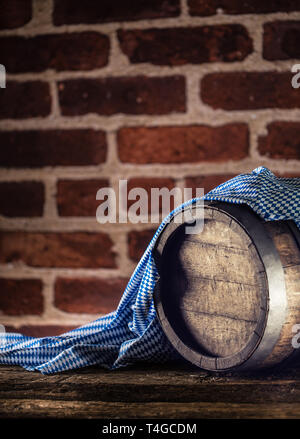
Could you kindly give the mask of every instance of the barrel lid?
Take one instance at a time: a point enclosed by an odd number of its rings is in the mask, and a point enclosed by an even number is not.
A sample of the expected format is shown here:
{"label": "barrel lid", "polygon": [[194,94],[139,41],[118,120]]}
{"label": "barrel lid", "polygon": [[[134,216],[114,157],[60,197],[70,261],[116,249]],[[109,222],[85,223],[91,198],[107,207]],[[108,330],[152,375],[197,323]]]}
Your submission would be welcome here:
{"label": "barrel lid", "polygon": [[[216,371],[255,366],[264,359],[279,337],[278,329],[285,316],[285,289],[283,272],[279,257],[271,238],[266,235],[261,219],[246,206],[232,206],[227,203],[207,202],[203,205],[194,205],[193,217],[199,217],[204,214],[204,230],[194,234],[185,233],[187,223],[181,224],[173,219],[164,229],[158,239],[153,253],[160,277],[155,289],[154,298],[159,320],[166,335],[175,348],[184,358],[202,368]],[[270,303],[272,310],[270,314]]]}

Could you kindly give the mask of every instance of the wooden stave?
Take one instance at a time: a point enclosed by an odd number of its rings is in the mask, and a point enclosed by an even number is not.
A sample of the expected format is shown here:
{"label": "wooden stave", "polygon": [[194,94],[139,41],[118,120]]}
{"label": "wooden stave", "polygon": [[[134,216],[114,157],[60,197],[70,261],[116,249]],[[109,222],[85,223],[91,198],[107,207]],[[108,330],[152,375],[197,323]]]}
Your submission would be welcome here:
{"label": "wooden stave", "polygon": [[[273,350],[269,357],[267,357],[261,365],[261,367],[271,367],[293,358],[299,353],[299,349],[292,348],[292,339],[293,335],[292,330],[293,325],[300,323],[300,233],[294,222],[290,221],[282,222],[269,222],[264,224],[268,230],[269,234],[276,233],[281,226],[283,229],[283,234],[285,233],[288,238],[286,241],[288,244],[289,255],[286,255],[280,249],[280,242],[273,239],[281,259],[284,272],[287,298],[287,306],[285,322],[281,329],[281,333]],[[294,255],[289,263],[288,259],[290,255]],[[298,290],[299,295],[295,290]]]}
{"label": "wooden stave", "polygon": [[[256,227],[260,222],[260,232],[256,242],[257,245],[262,237],[262,230],[266,240],[269,240],[269,252],[271,248],[277,264],[275,270],[280,271],[281,283],[280,295],[277,290],[277,295],[280,299],[280,305],[276,315],[281,315],[281,319],[278,325],[278,319],[268,319],[272,313],[268,312],[267,319],[271,320],[265,324],[262,335],[257,339],[256,346],[252,353],[246,359],[242,357],[242,361],[233,365],[221,359],[211,358],[210,360],[203,362],[203,358],[199,360],[199,353],[194,351],[185,345],[177,336],[167,319],[163,308],[161,298],[160,283],[158,283],[155,291],[154,298],[155,304],[160,322],[167,336],[177,351],[186,359],[199,367],[213,371],[244,370],[272,366],[275,361],[264,361],[270,357],[280,337],[281,331],[285,323],[288,310],[286,297],[284,273],[278,252],[273,243],[265,227],[266,222],[256,215],[248,206],[242,205],[235,206],[228,203],[212,202],[205,202],[205,206],[213,207],[224,210],[226,214],[230,213],[236,221],[239,216],[239,223],[245,226],[245,217],[242,221],[240,214],[241,210],[246,212],[246,218],[251,216],[256,218]],[[168,224],[161,233],[160,237],[157,241],[153,254],[160,274],[162,269],[163,249],[171,234],[175,231],[178,226]],[[266,255],[261,254],[261,248],[259,253],[262,258],[268,279],[268,284],[272,283],[272,270],[274,273],[274,267],[266,259]],[[299,246],[300,240],[300,234],[298,229],[292,221],[288,222],[291,233]],[[161,238],[167,230],[167,236],[161,245]],[[288,357],[284,354],[279,362],[283,361]],[[249,232],[249,220],[246,231]],[[252,228],[252,234],[258,231]],[[287,356],[292,356],[296,352],[292,352]],[[279,363],[276,359],[275,364]]]}

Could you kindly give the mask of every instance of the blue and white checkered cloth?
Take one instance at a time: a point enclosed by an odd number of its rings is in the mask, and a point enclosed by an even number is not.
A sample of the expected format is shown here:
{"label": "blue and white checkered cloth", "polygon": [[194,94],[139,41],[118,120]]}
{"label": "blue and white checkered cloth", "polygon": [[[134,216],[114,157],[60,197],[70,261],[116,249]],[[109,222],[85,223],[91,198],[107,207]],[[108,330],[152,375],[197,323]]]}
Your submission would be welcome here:
{"label": "blue and white checkered cloth", "polygon": [[[48,374],[91,365],[99,365],[110,369],[114,369],[132,364],[138,361],[157,362],[163,362],[178,358],[178,355],[165,336],[158,321],[153,299],[153,291],[158,278],[158,273],[153,259],[152,252],[156,240],[165,225],[173,215],[186,206],[195,203],[198,199],[194,198],[178,207],[168,215],[159,227],[131,277],[122,297],[117,309],[113,312],[90,323],[75,329],[59,336],[35,338],[13,333],[4,334],[0,335],[0,364],[12,364],[19,365],[30,371],[37,370],[44,374]],[[259,215],[267,221],[274,220],[293,220],[300,229],[300,178],[277,178],[271,171],[264,167],[260,167],[248,174],[241,174],[214,189],[204,196],[204,200],[216,200],[240,204],[245,203],[249,206]]]}

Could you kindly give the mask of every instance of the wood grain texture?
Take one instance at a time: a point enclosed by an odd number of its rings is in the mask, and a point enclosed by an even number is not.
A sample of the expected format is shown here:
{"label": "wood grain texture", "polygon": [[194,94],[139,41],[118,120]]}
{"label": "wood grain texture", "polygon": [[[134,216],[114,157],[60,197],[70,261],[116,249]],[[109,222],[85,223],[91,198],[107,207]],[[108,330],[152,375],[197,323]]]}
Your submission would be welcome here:
{"label": "wood grain texture", "polygon": [[0,418],[8,418],[129,418],[300,418],[300,379],[299,365],[283,371],[271,372],[258,371],[242,375],[234,374],[212,374],[180,363],[161,366],[143,365],[110,372],[100,368],[89,368],[61,373],[49,376],[44,376],[36,372],[29,372],[19,367],[11,366],[0,366]]}
{"label": "wood grain texture", "polygon": [[294,419],[298,419],[300,414],[300,405],[292,403],[268,404],[247,404],[194,402],[182,404],[178,403],[155,402],[142,404],[136,403],[126,403],[118,402],[114,403],[100,402],[90,402],[48,401],[36,399],[32,401],[26,400],[12,400],[3,404],[2,409],[3,413],[12,418],[35,418],[39,417],[48,418],[71,418],[96,419],[103,418],[114,419],[125,418],[136,419],[140,418],[147,419],[151,413],[151,418],[164,419],[169,418],[174,419],[204,419],[226,419],[230,416],[231,419],[238,419],[242,418],[247,419],[283,419],[287,418]]}
{"label": "wood grain texture", "polygon": [[[281,362],[290,356],[294,351],[292,344],[293,333],[292,326],[300,322],[300,249],[293,232],[288,222],[280,221],[265,222],[248,208],[240,206],[228,210],[221,202],[204,206],[205,221],[203,230],[196,234],[187,234],[184,226],[168,225],[160,240],[158,250],[160,254],[160,307],[157,314],[162,313],[161,323],[174,347],[188,360],[202,368],[209,370],[228,370],[243,364],[255,353],[252,367],[269,367]],[[287,300],[287,311],[285,311],[285,295]]]}
{"label": "wood grain texture", "polygon": [[286,358],[294,352],[292,344],[292,338],[294,335],[292,329],[295,324],[300,324],[300,250],[287,224],[286,222],[265,222],[266,229],[272,238],[280,257],[284,272],[286,290],[288,306],[285,323],[282,328],[279,340],[268,358],[264,361],[263,366],[271,366],[280,362]]}
{"label": "wood grain texture", "polygon": [[189,334],[184,340],[189,343],[189,335],[192,340],[190,347],[198,350],[211,359],[237,356],[236,362],[241,362],[254,348],[257,341],[256,333],[260,336],[260,330],[266,314],[267,288],[263,265],[256,249],[251,239],[242,226],[232,217],[217,209],[205,207],[205,221],[203,231],[197,234],[186,234],[184,226],[178,229],[170,245],[164,254],[164,258],[171,258],[165,276],[170,279],[169,295],[174,301],[174,306],[179,310],[171,317],[177,321],[176,328],[180,326]]}

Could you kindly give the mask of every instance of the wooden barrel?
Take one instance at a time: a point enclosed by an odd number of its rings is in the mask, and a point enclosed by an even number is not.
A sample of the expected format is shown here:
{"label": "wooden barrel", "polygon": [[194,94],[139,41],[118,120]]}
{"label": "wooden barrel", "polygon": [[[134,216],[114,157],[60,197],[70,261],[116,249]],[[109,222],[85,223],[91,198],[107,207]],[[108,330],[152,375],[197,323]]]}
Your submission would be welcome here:
{"label": "wooden barrel", "polygon": [[160,276],[154,295],[155,304],[161,325],[166,335],[176,350],[187,360],[203,369],[214,371],[245,370],[277,365],[299,351],[293,348],[292,339],[295,335],[292,331],[293,325],[300,324],[300,232],[293,221],[264,221],[247,206],[216,202],[205,202],[204,206],[193,206],[193,217],[200,217],[204,213],[204,230],[196,234],[186,234],[186,224],[176,222],[175,217],[165,226],[158,239],[154,251],[154,256]]}

